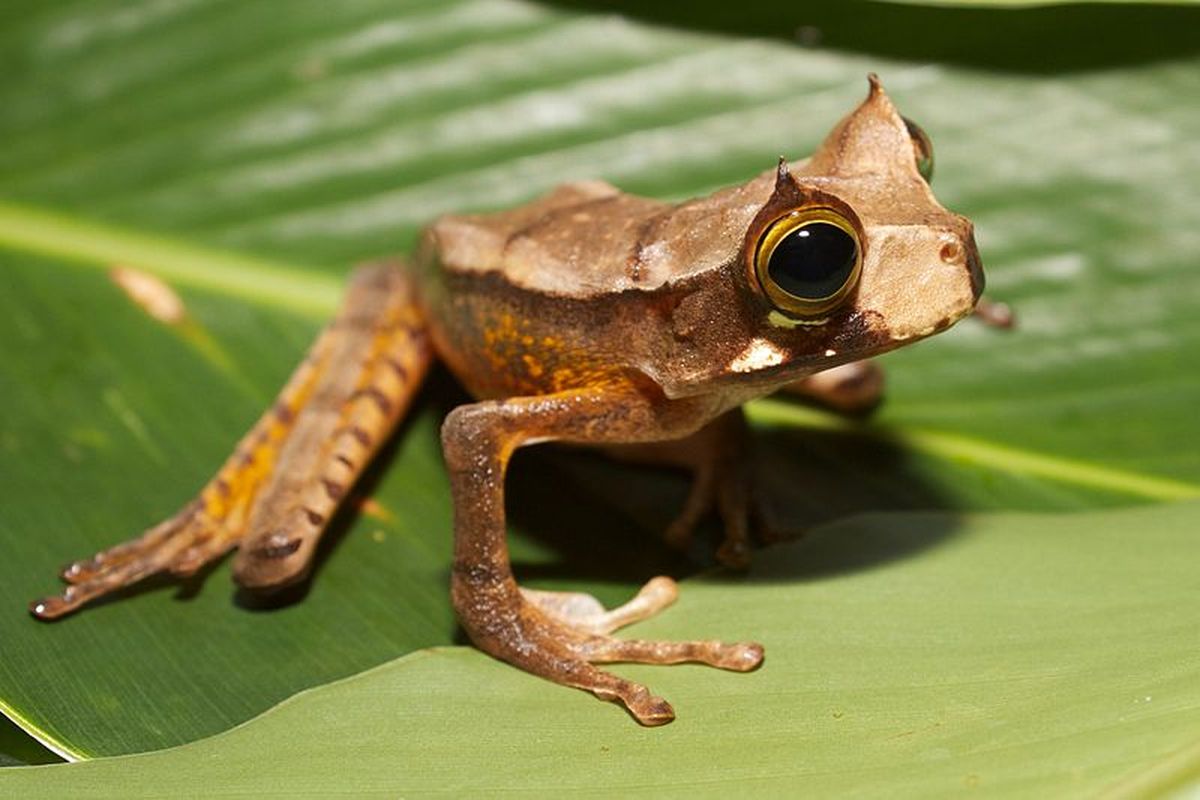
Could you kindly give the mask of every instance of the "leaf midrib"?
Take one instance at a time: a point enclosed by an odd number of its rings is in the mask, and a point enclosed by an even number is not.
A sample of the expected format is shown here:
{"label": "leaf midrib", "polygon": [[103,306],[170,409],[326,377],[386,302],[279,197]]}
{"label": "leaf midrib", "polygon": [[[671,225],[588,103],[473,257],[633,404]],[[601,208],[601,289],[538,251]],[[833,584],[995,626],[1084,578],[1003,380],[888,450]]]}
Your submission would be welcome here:
{"label": "leaf midrib", "polygon": [[25,205],[0,200],[0,245],[30,253],[60,258],[84,265],[107,269],[118,265],[136,268],[193,288],[203,289],[297,313],[309,318],[326,319],[335,309],[341,290],[341,282],[310,267],[194,245],[169,238],[116,227]]}

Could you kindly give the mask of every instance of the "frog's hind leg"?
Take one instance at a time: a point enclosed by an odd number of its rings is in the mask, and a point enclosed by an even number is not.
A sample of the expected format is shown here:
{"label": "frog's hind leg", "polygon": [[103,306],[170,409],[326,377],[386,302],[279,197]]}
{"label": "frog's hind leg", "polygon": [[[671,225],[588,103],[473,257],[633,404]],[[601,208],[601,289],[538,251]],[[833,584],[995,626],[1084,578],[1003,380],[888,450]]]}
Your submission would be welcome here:
{"label": "frog's hind leg", "polygon": [[431,360],[430,346],[406,276],[393,266],[370,266],[355,272],[340,313],[321,334],[272,405],[197,497],[173,516],[134,539],[67,566],[61,576],[70,585],[60,595],[33,602],[31,612],[42,619],[56,618],[159,572],[185,577],[235,548],[241,548],[234,570],[238,583],[255,588],[290,583],[304,576],[319,536],[355,478],[403,414]]}

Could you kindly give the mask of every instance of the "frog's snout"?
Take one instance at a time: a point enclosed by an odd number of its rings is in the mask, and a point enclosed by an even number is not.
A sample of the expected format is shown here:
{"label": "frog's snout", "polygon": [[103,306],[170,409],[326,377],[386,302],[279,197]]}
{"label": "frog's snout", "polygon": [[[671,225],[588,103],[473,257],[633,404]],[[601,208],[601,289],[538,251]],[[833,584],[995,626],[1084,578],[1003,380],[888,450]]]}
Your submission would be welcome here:
{"label": "frog's snout", "polygon": [[974,300],[978,300],[984,291],[986,281],[974,235],[974,226],[969,220],[960,217],[961,230],[949,235],[944,242],[939,253],[942,261],[948,264],[960,264],[966,272]]}
{"label": "frog's snout", "polygon": [[975,300],[978,301],[982,295],[985,288],[986,279],[982,267],[981,259],[976,249],[973,247],[969,249],[967,259],[967,268]]}
{"label": "frog's snout", "polygon": [[982,296],[985,288],[986,281],[981,259],[974,239],[972,226],[965,238],[965,249],[966,267],[973,294],[976,301]]}
{"label": "frog's snout", "polygon": [[[938,255],[942,263],[952,268],[961,269],[965,274],[965,283],[969,289],[970,297],[962,300],[968,300],[964,313],[974,306],[984,291],[985,279],[980,258],[974,241],[973,234],[969,228],[963,234],[949,233],[943,235]],[[957,283],[963,279],[955,278],[951,281]]]}

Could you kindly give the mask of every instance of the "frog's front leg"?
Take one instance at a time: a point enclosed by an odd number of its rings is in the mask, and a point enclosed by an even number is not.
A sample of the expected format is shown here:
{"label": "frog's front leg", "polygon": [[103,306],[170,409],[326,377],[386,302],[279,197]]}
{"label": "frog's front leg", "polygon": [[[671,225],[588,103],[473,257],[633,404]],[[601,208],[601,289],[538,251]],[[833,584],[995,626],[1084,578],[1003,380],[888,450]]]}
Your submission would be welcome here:
{"label": "frog's front leg", "polygon": [[1016,324],[1015,312],[1007,303],[1000,301],[995,301],[982,296],[977,302],[974,312],[974,316],[989,327],[1003,329],[1012,329]]}
{"label": "frog's front leg", "polygon": [[406,276],[393,265],[361,268],[352,279],[340,313],[315,342],[278,397],[196,499],[172,517],[133,540],[71,564],[62,571],[62,578],[70,584],[60,595],[35,601],[30,610],[41,619],[54,619],[159,572],[185,577],[235,548],[241,548],[233,568],[240,585],[259,588],[285,585],[305,576],[316,542],[348,489],[402,415],[433,355]]}
{"label": "frog's front leg", "polygon": [[849,416],[865,416],[875,410],[882,400],[885,387],[885,376],[883,370],[873,361],[861,360],[848,363],[808,376],[783,387],[782,391],[795,395],[827,409]]}
{"label": "frog's front leg", "polygon": [[614,639],[606,632],[658,610],[674,599],[673,587],[657,578],[626,611],[604,612],[592,603],[540,593],[523,594],[512,576],[506,542],[504,504],[504,473],[514,449],[535,442],[558,440],[581,444],[601,444],[678,436],[683,423],[678,415],[628,386],[477,403],[455,409],[443,426],[443,444],[455,506],[455,557],[452,572],[452,598],[461,623],[475,644],[490,655],[555,682],[589,691],[604,700],[619,700],[644,725],[661,725],[675,718],[670,705],[644,687],[597,668],[592,663],[620,661],[665,664],[693,661],[736,671],[752,670],[762,661],[763,651],[758,644],[712,642],[654,642]]}
{"label": "frog's front leg", "polygon": [[742,409],[736,408],[719,416],[693,434],[681,439],[604,448],[609,455],[623,460],[682,468],[692,472],[692,483],[683,507],[664,533],[667,542],[681,550],[688,547],[700,522],[715,509],[724,525],[724,538],[716,554],[721,563],[734,568],[745,568],[749,562],[752,534],[759,533],[770,539],[766,526],[767,514],[754,490],[748,429]]}

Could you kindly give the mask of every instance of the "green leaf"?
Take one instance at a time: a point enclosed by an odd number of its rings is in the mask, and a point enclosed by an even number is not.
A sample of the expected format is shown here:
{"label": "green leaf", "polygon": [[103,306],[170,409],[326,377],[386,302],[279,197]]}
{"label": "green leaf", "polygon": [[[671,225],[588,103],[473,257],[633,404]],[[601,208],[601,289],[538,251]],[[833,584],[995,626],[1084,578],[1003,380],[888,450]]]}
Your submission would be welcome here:
{"label": "green leaf", "polygon": [[[96,2],[66,4],[10,3],[0,13],[0,343],[3,577],[0,583],[0,709],[56,751],[74,757],[128,753],[196,740],[246,720],[299,690],[351,674],[420,648],[456,641],[446,590],[450,512],[435,434],[441,410],[461,399],[441,376],[363,490],[376,503],[342,521],[303,597],[267,609],[235,596],[224,564],[182,587],[157,582],[56,625],[37,624],[21,609],[53,588],[58,565],[133,535],[187,501],[267,403],[334,304],[341,277],[354,261],[407,251],[421,222],[442,211],[511,205],[570,178],[603,177],[633,191],[678,198],[747,178],[782,154],[803,155],[865,93],[864,73],[878,70],[901,109],[924,125],[938,145],[938,196],[975,220],[994,296],[1017,306],[1020,329],[1003,335],[969,322],[932,342],[891,356],[891,400],[873,425],[854,430],[771,403],[756,408],[765,485],[788,529],[866,509],[934,508],[1075,510],[1172,499],[1200,492],[1198,381],[1192,358],[1199,341],[1194,185],[1200,180],[1200,152],[1198,12],[1193,8],[1068,8],[996,12],[852,3],[689,4],[689,8],[573,5],[545,6],[501,0],[266,4]],[[584,587],[613,602],[654,573],[688,574],[709,562],[704,541],[684,558],[669,554],[655,538],[687,490],[681,479],[576,455],[530,453],[515,464],[511,504],[518,575],[540,587]],[[182,294],[189,318],[164,326],[126,298],[106,276],[115,264],[160,274]],[[740,607],[741,592],[730,584],[722,596]]]}
{"label": "green leaf", "polygon": [[1136,0],[879,0],[883,2],[894,2],[903,4],[948,7],[960,6],[1001,9],[1022,9],[1043,6],[1058,6],[1076,3],[1109,3],[1128,6],[1147,5],[1184,5],[1193,4],[1198,0]]}
{"label": "green leaf", "polygon": [[6,767],[20,765],[56,763],[60,760],[57,756],[40,745],[22,729],[6,718],[0,716],[0,767]]}
{"label": "green leaf", "polygon": [[1199,775],[1200,627],[1200,503],[1135,510],[1060,515],[908,513],[859,517],[820,529],[810,540],[764,552],[750,576],[734,591],[719,578],[685,582],[679,607],[637,629],[644,636],[756,636],[767,646],[767,661],[758,672],[743,676],[699,667],[618,667],[673,700],[681,718],[664,729],[641,729],[617,708],[518,672],[465,647],[424,651],[345,681],[303,693],[241,728],[163,753],[0,772],[0,790],[21,797],[182,795],[255,796],[535,795],[728,797],[731,791],[761,796],[947,796],[974,789],[990,796],[1158,796]]}

